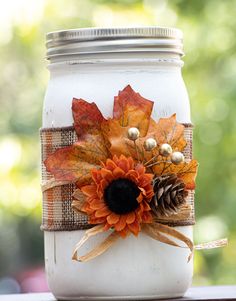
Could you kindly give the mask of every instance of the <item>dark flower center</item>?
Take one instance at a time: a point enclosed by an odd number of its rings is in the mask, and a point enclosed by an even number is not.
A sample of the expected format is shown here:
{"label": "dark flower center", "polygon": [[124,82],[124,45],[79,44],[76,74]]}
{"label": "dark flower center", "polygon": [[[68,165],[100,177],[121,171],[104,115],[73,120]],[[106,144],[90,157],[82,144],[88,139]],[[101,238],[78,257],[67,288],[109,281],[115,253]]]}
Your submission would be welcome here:
{"label": "dark flower center", "polygon": [[106,188],[104,192],[104,199],[106,204],[111,211],[117,214],[124,214],[129,213],[137,209],[138,205],[137,197],[139,196],[140,192],[140,191],[136,184],[132,181],[128,179],[122,178],[121,178],[111,182]]}

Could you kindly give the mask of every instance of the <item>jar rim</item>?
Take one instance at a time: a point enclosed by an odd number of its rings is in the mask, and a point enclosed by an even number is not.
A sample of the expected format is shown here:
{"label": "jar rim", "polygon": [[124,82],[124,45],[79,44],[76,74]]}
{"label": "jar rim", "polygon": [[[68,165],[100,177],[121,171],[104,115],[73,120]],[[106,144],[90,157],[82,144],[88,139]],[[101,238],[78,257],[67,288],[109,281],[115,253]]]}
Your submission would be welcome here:
{"label": "jar rim", "polygon": [[182,56],[183,54],[183,34],[181,30],[174,28],[153,26],[151,27],[125,27],[103,28],[98,28],[94,27],[64,30],[49,32],[46,36],[47,58],[50,59],[51,57],[67,55],[83,54],[106,53],[143,52],[169,52],[176,53]]}

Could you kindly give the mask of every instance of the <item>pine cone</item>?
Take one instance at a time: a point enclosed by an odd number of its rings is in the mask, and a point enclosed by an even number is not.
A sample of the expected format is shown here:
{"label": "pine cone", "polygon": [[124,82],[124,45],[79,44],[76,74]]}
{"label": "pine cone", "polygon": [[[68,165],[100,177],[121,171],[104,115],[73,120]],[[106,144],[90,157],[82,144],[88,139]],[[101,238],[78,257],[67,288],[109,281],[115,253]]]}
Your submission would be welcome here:
{"label": "pine cone", "polygon": [[154,192],[155,194],[151,202],[151,206],[153,211],[156,215],[163,215],[168,216],[178,212],[180,206],[185,203],[188,192],[185,188],[185,184],[182,180],[178,178],[176,174],[168,174],[166,175],[160,176],[154,179],[153,186]]}

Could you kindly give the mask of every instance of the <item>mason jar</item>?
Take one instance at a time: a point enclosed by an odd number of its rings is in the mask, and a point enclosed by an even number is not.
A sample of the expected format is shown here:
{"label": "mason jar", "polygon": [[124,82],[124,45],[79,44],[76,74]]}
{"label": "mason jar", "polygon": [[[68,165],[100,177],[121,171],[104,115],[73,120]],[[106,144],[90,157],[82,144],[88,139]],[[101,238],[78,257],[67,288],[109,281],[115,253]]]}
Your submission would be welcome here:
{"label": "mason jar", "polygon": [[[71,106],[73,97],[80,98],[90,102],[95,102],[105,117],[112,117],[113,100],[120,90],[129,85],[147,99],[154,101],[153,118],[168,117],[176,112],[178,123],[191,124],[189,99],[181,73],[183,52],[182,33],[179,29],[159,27],[136,27],[134,28],[93,28],[77,29],[47,33],[47,57],[49,64],[50,78],[44,100],[42,128],[52,132],[62,128],[69,129],[73,124]],[[79,300],[88,298],[92,300],[121,299],[143,299],[170,298],[183,296],[191,283],[193,268],[192,260],[187,263],[188,250],[171,246],[154,240],[141,232],[137,238],[132,235],[119,241],[104,254],[86,263],[72,261],[71,257],[74,247],[86,231],[75,224],[75,212],[63,217],[63,223],[49,221],[54,210],[63,215],[62,207],[67,200],[67,195],[64,191],[64,199],[57,200],[57,192],[52,191],[50,201],[43,205],[43,226],[45,241],[45,259],[46,271],[49,287],[56,298],[63,300]],[[192,240],[192,225],[182,225],[175,228]],[[93,246],[101,241],[101,236],[89,240],[81,252],[89,251]],[[74,226],[70,227],[71,219]]]}

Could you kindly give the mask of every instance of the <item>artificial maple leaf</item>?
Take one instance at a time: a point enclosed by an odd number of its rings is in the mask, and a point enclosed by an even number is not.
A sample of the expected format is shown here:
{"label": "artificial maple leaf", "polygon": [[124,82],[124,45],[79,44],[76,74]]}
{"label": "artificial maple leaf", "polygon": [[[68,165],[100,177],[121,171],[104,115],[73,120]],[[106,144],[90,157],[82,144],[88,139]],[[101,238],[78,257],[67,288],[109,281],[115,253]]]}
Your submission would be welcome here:
{"label": "artificial maple leaf", "polygon": [[155,127],[155,132],[154,134],[157,141],[159,145],[164,144],[162,143],[167,143],[172,146],[173,151],[183,151],[187,143],[186,142],[184,138],[184,131],[185,127],[181,124],[176,121],[176,114],[173,114],[171,117],[167,118],[160,118]]}
{"label": "artificial maple leaf", "polygon": [[134,127],[138,128],[140,132],[140,137],[145,136],[148,130],[150,117],[152,110],[153,106],[153,102],[149,100],[144,98],[138,93],[133,90],[129,84],[114,98],[113,119],[118,120],[122,127]]}
{"label": "artificial maple leaf", "polygon": [[176,113],[171,116],[166,118],[160,118],[156,123],[152,118],[150,121],[148,132],[145,138],[140,139],[139,143],[143,145],[146,139],[150,138],[154,138],[157,142],[158,146],[151,151],[144,151],[144,161],[146,162],[146,166],[150,166],[153,172],[152,166],[155,162],[159,161],[163,161],[167,160],[170,161],[170,156],[166,158],[160,155],[159,149],[162,144],[166,143],[171,145],[173,151],[182,151],[186,148],[187,143],[184,137],[184,131],[185,127],[181,124],[176,121]]}
{"label": "artificial maple leaf", "polygon": [[94,103],[89,103],[81,99],[75,99],[74,97],[72,104],[72,109],[75,129],[78,136],[78,141],[71,146],[59,149],[49,156],[45,161],[45,165],[48,171],[52,173],[56,180],[66,180],[76,182],[79,187],[90,182],[91,176],[90,171],[94,168],[98,168],[101,162],[105,161],[109,155],[108,147],[110,143],[105,139],[101,130],[101,125],[105,120],[98,108]]}
{"label": "artificial maple leaf", "polygon": [[144,141],[146,140],[147,136],[137,139],[135,142],[129,139],[127,134],[128,132],[129,127],[124,127],[120,126],[119,121],[114,119],[108,119],[104,128],[103,129],[104,136],[106,136],[110,143],[109,151],[113,155],[121,156],[122,154],[128,157],[132,157],[136,163],[141,161],[143,162],[147,161],[152,158],[152,152],[146,152],[143,146]]}
{"label": "artificial maple leaf", "polygon": [[[72,112],[74,121],[74,125],[79,141],[84,141],[91,140],[91,138],[96,136],[95,143],[100,145],[100,149],[105,148],[107,149],[106,154],[108,155],[109,142],[103,134],[102,129],[102,124],[105,124],[106,120],[100,111],[95,103],[89,103],[83,99],[79,99],[73,98],[72,105]],[[90,138],[87,137],[89,134]]]}
{"label": "artificial maple leaf", "polygon": [[86,135],[86,141],[80,141],[70,146],[63,148],[59,149],[49,156],[44,162],[47,170],[53,174],[56,180],[65,180],[73,182],[76,182],[79,187],[86,184],[90,182],[91,176],[91,170],[100,166],[101,161],[105,161],[108,155],[106,147],[103,144],[103,140],[99,142],[100,136],[92,135]]}
{"label": "artificial maple leaf", "polygon": [[130,156],[134,158],[135,159],[136,158],[135,149],[132,150],[132,147],[134,147],[134,144],[127,137],[127,132],[129,127],[127,127],[121,126],[119,120],[113,119],[108,119],[103,125],[102,129],[104,136],[106,136],[110,143],[109,152],[113,155],[121,156],[122,154],[128,157]]}
{"label": "artificial maple leaf", "polygon": [[189,163],[185,162],[178,165],[176,165],[172,163],[165,162],[161,162],[158,164],[152,166],[152,168],[155,174],[159,176],[172,173],[177,175],[178,177],[182,179],[185,184],[185,188],[191,190],[195,189],[195,180],[197,172],[198,166],[198,162],[195,160],[191,160]]}
{"label": "artificial maple leaf", "polygon": [[104,135],[110,143],[110,147],[109,149],[112,155],[120,155],[131,156],[135,161],[139,161],[140,158],[143,157],[143,146],[139,143],[143,140],[138,140],[136,145],[134,145],[134,142],[129,140],[127,136],[128,130],[130,127],[134,127],[138,128],[140,133],[140,137],[145,137],[148,131],[150,123],[150,118],[153,106],[153,102],[144,98],[138,93],[133,90],[130,85],[129,85],[119,92],[119,94],[114,99],[113,118],[108,119],[107,121],[103,122],[102,130]]}
{"label": "artificial maple leaf", "polygon": [[78,137],[79,138],[84,135],[91,133],[93,134],[99,132],[101,129],[101,125],[102,123],[105,119],[95,103],[89,103],[83,99],[79,99],[73,98],[72,105],[72,111],[74,122],[74,127]]}

